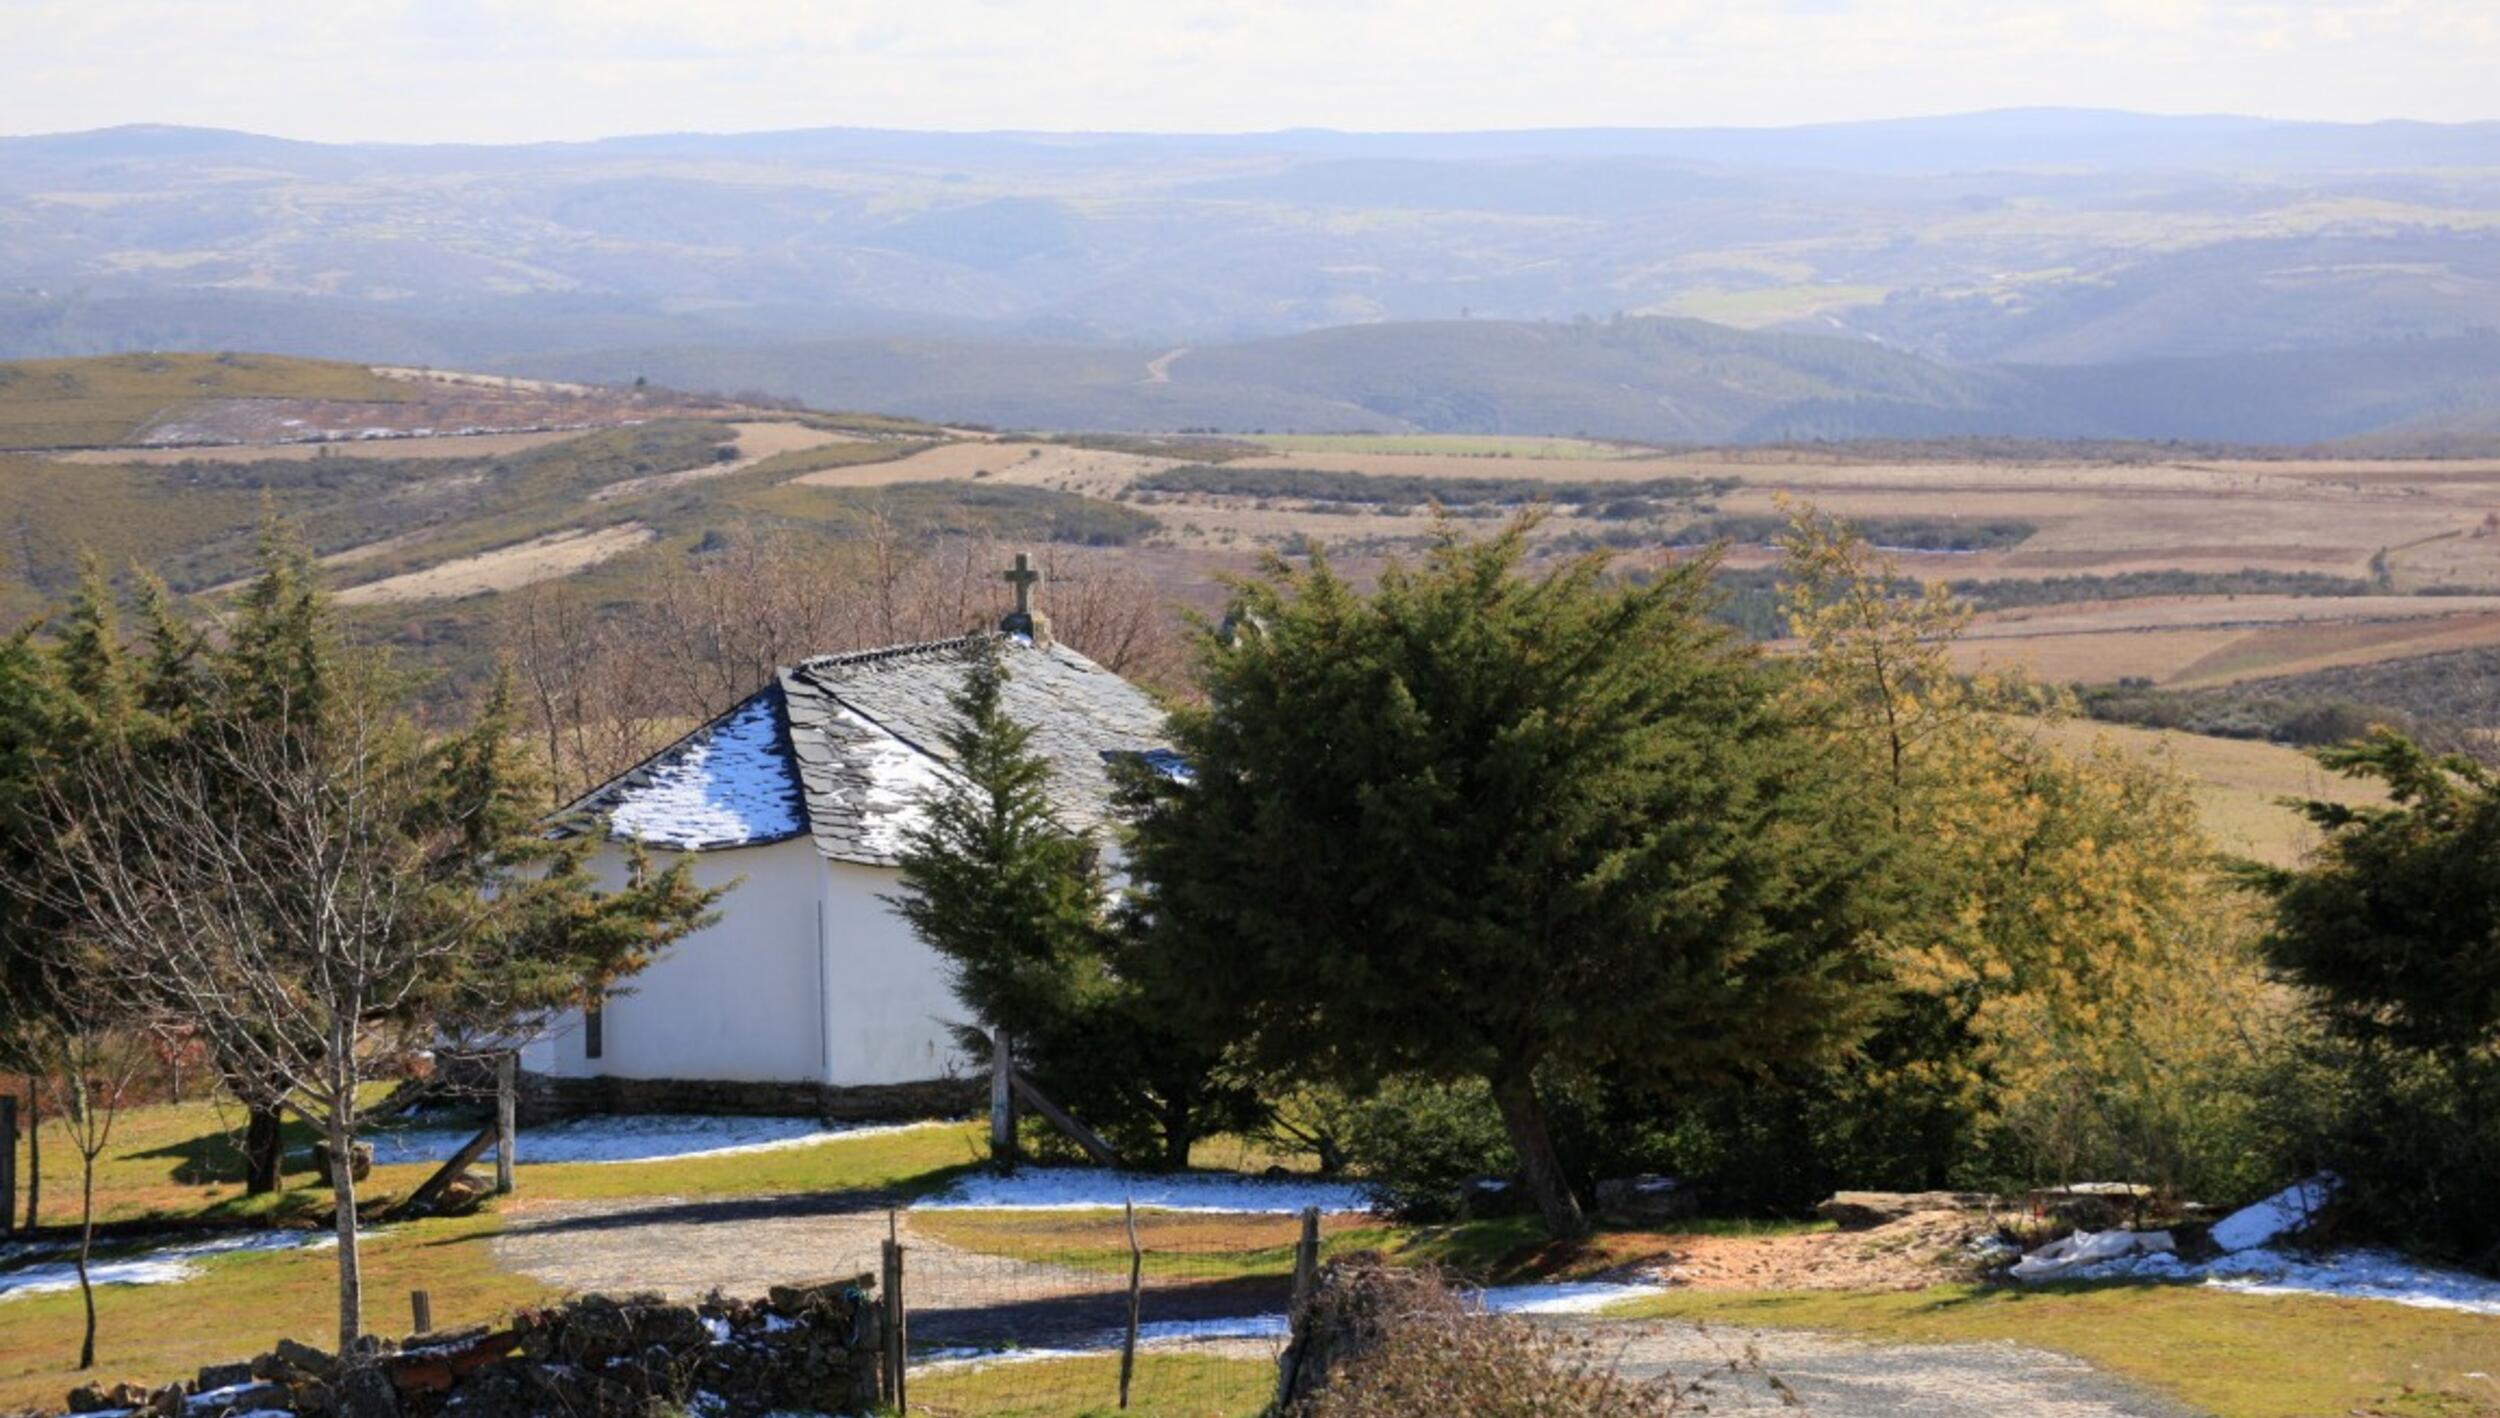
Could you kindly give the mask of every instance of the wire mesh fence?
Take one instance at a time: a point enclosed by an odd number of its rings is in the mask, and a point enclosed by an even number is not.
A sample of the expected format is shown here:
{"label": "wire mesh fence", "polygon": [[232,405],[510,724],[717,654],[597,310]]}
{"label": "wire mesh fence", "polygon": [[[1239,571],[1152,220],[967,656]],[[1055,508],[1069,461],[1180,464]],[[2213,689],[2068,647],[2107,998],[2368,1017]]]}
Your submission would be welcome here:
{"label": "wire mesh fence", "polygon": [[1307,1275],[1320,1247],[1320,1216],[1173,1213],[923,1211],[898,1229],[907,1333],[906,1398],[910,1412],[937,1415],[1075,1415],[1123,1411],[1162,1418],[1229,1418],[1261,1412],[1274,1394],[1299,1272]]}

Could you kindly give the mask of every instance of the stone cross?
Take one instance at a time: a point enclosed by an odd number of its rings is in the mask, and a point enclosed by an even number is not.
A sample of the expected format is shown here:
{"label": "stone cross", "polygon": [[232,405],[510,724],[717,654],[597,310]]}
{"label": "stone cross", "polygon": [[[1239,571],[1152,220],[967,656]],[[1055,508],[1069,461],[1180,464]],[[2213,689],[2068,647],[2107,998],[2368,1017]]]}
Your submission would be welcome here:
{"label": "stone cross", "polygon": [[1029,554],[1020,550],[1015,555],[1013,568],[1002,574],[1003,578],[1014,587],[1016,599],[1016,615],[1029,618],[1032,612],[1032,588],[1043,579],[1042,573],[1031,566]]}

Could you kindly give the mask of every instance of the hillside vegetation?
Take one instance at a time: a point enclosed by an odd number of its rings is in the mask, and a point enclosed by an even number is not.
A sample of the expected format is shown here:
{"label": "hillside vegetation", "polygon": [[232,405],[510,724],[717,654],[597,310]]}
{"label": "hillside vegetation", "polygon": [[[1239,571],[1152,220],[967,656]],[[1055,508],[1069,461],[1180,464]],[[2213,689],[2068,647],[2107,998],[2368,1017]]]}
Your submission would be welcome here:
{"label": "hillside vegetation", "polygon": [[409,398],[410,384],[377,376],[365,366],[271,355],[219,354],[136,354],[87,359],[37,360],[0,365],[0,450],[97,447],[136,442],[150,424],[186,406],[213,399],[259,397],[396,402]]}

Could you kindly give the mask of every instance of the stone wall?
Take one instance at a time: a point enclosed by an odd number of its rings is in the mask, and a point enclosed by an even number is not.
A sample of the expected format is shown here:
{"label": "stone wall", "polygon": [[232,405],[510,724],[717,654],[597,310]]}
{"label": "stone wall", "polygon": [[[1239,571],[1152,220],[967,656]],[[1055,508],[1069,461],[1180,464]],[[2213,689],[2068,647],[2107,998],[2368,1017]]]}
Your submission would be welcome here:
{"label": "stone wall", "polygon": [[88,1385],[69,1395],[70,1413],[136,1412],[205,1418],[249,1414],[261,1418],[530,1418],[557,1413],[579,1418],[663,1418],[675,1414],[866,1413],[884,1399],[880,1361],[883,1309],[867,1275],[813,1285],[775,1287],[762,1303],[714,1298],[694,1306],[654,1298],[585,1296],[552,1308],[521,1312],[509,1327],[415,1337],[403,1344],[371,1340],[346,1359],[291,1340],[248,1362],[202,1369],[194,1381],[150,1389],[136,1384]]}
{"label": "stone wall", "polygon": [[903,1084],[844,1086],[789,1082],[751,1082],[603,1077],[571,1078],[524,1072],[520,1080],[520,1121],[525,1126],[583,1114],[644,1114],[675,1113],[815,1117],[830,1122],[895,1122],[968,1115],[987,1108],[986,1080],[943,1078]]}

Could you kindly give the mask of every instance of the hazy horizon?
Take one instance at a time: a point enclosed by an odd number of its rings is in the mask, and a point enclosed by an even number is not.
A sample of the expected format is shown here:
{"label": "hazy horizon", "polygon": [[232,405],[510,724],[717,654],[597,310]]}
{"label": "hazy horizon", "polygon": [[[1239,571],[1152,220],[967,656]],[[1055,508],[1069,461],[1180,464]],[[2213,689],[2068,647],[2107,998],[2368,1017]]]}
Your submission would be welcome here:
{"label": "hazy horizon", "polygon": [[137,124],[222,128],[318,142],[518,143],[677,133],[736,134],[834,127],[957,133],[1451,133],[1603,128],[1772,128],[2050,107],[2178,116],[2249,115],[2280,121],[2460,123],[2500,119],[2500,11],[2461,0],[1789,0],[1744,8],[1674,0],[1628,8],[1578,0],[1529,6],[1497,0],[1423,7],[1406,0],[1256,6],[1105,0],[1087,6],[753,0],[693,9],[650,0],[319,4],[311,0],[12,0],[10,44],[0,59],[0,134],[45,135]]}

